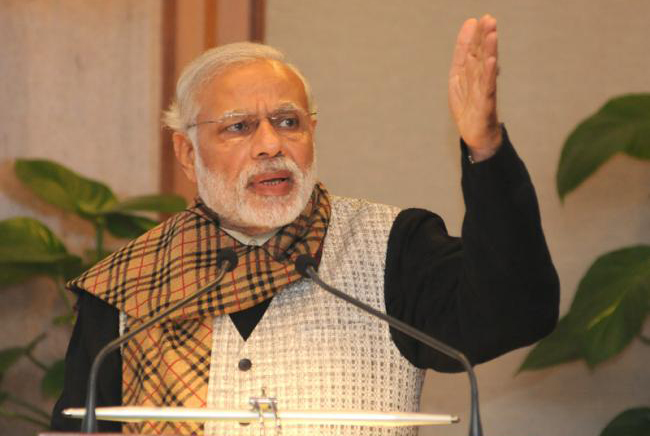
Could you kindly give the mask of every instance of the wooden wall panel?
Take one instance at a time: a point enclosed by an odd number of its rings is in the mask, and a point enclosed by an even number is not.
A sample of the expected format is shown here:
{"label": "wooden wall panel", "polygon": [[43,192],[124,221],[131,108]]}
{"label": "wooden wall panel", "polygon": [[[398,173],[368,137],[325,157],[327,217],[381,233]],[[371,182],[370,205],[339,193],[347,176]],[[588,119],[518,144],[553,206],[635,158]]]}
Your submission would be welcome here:
{"label": "wooden wall panel", "polygon": [[[238,1],[228,0],[213,0],[193,1],[169,0],[164,2],[162,30],[163,49],[162,72],[162,105],[165,109],[173,97],[177,79],[184,66],[205,50],[216,45],[239,41],[250,40],[262,42],[264,38],[265,0]],[[196,187],[186,179],[174,156],[170,131],[164,130],[162,137],[161,154],[162,158],[161,171],[161,187],[164,192],[173,192],[183,195],[190,202],[196,194]]]}

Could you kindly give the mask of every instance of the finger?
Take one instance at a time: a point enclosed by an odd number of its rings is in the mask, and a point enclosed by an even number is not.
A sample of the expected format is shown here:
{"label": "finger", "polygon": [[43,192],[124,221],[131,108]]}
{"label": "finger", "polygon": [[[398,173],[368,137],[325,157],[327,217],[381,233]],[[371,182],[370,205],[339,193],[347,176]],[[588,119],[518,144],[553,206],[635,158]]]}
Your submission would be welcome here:
{"label": "finger", "polygon": [[484,61],[491,57],[498,58],[498,35],[496,31],[492,31],[485,36],[482,43],[481,52],[481,59]]}
{"label": "finger", "polygon": [[483,33],[486,34],[492,31],[496,30],[497,25],[497,21],[494,17],[489,14],[484,14],[479,21],[479,26]]}
{"label": "finger", "polygon": [[484,61],[483,76],[481,79],[481,85],[482,91],[487,99],[495,98],[497,86],[498,67],[497,60],[494,56],[489,58]]}
{"label": "finger", "polygon": [[463,24],[458,34],[452,62],[452,67],[461,67],[464,65],[467,54],[469,50],[469,46],[476,32],[477,24],[477,19],[468,19]]}
{"label": "finger", "polygon": [[483,17],[484,23],[489,29],[484,35],[482,47],[482,58],[483,68],[482,89],[486,96],[490,96],[496,93],[496,82],[498,74],[498,34],[496,28],[496,20],[489,16]]}
{"label": "finger", "polygon": [[474,32],[471,40],[469,44],[469,51],[472,56],[476,57],[480,57],[480,48],[482,40],[482,26],[481,21],[478,21]]}
{"label": "finger", "polygon": [[490,35],[496,34],[497,29],[496,26],[496,20],[488,14],[483,16],[479,21],[477,25],[477,32],[479,35],[478,49],[476,54],[478,58],[483,61],[492,56],[496,56],[496,39]]}

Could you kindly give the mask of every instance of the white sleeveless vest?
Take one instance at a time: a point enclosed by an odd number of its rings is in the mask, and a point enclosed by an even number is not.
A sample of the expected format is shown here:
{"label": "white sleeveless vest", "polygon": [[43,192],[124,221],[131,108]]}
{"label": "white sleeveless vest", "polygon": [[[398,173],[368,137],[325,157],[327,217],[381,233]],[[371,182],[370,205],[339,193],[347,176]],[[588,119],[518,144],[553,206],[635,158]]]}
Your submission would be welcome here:
{"label": "white sleeveless vest", "polygon": [[[310,281],[303,279],[276,295],[248,340],[244,341],[228,316],[215,317],[207,407],[233,409],[250,409],[249,397],[260,397],[263,387],[268,396],[277,398],[279,410],[338,411],[418,411],[424,373],[403,358],[391,339],[387,325],[321,289]],[[384,271],[388,235],[398,209],[361,200],[333,197],[331,221],[325,241],[319,272],[324,281],[385,313],[384,292]],[[412,427],[392,428],[347,426],[311,426],[283,423],[281,435],[416,435],[418,430]],[[206,422],[205,435],[260,435],[259,424],[243,426],[237,423]],[[238,368],[241,359],[249,359],[253,364],[246,372]],[[266,422],[266,435],[276,434],[272,422]]]}

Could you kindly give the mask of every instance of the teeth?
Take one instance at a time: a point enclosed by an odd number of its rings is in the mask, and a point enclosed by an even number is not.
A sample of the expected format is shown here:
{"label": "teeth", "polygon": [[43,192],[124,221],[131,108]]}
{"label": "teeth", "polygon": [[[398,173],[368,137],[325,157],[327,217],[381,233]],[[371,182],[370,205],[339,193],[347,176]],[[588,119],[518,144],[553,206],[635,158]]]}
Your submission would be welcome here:
{"label": "teeth", "polygon": [[281,183],[287,179],[274,179],[272,180],[267,180],[262,182],[263,184],[268,185],[276,185]]}

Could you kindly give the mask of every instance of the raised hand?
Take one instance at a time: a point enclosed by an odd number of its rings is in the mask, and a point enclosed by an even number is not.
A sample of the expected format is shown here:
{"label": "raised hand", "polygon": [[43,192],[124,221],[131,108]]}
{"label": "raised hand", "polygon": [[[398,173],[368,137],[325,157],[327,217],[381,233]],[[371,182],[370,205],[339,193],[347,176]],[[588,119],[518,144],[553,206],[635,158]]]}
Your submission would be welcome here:
{"label": "raised hand", "polygon": [[495,153],[502,141],[502,136],[497,115],[496,100],[496,82],[498,70],[497,61],[497,36],[496,19],[489,15],[485,15],[480,20],[472,19],[465,21],[458,35],[449,76],[449,104],[451,112],[460,134],[469,147],[473,161],[485,160]]}

